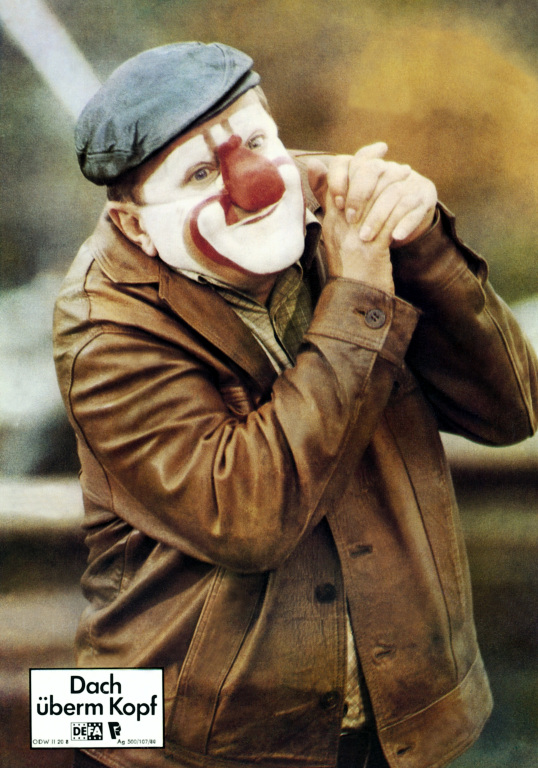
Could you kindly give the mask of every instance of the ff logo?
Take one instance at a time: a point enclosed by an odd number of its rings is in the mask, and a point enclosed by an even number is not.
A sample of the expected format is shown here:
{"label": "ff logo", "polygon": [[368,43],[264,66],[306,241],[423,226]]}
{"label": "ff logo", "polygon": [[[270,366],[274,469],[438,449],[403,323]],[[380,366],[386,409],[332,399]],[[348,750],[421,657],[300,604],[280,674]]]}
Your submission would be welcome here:
{"label": "ff logo", "polygon": [[84,741],[98,741],[103,740],[103,724],[99,722],[81,722],[77,723],[71,723],[71,739],[75,741],[77,740]]}
{"label": "ff logo", "polygon": [[116,722],[109,722],[108,724],[110,732],[110,738],[115,739],[119,737],[121,732],[121,727],[120,723]]}

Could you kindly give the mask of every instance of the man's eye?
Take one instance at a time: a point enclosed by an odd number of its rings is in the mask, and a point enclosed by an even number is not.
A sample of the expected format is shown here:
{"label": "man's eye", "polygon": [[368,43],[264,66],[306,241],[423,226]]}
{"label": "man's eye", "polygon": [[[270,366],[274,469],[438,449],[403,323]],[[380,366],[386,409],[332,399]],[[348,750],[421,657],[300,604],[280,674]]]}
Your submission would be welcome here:
{"label": "man's eye", "polygon": [[259,148],[264,144],[265,138],[264,134],[257,134],[249,139],[247,143],[247,147],[252,150]]}
{"label": "man's eye", "polygon": [[195,182],[202,182],[207,180],[213,173],[214,169],[208,166],[201,166],[193,171],[189,177],[188,182],[194,181]]}

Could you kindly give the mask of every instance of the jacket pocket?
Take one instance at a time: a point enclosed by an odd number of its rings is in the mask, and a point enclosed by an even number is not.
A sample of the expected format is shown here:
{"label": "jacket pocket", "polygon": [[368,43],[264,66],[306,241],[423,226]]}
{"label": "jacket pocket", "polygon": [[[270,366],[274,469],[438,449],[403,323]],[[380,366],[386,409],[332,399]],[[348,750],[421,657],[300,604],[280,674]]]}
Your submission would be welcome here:
{"label": "jacket pocket", "polygon": [[176,696],[167,725],[167,737],[173,753],[174,745],[198,753],[205,754],[220,690],[238,653],[255,614],[266,579],[264,574],[242,575],[218,567],[179,676]]}

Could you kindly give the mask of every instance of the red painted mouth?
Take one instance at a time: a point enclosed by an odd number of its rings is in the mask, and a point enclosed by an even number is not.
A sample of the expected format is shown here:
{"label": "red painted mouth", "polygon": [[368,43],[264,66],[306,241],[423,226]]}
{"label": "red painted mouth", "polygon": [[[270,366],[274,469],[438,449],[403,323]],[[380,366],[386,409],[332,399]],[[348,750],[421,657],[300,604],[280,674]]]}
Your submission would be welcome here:
{"label": "red painted mouth", "polygon": [[[246,226],[258,222],[271,215],[276,209],[281,201],[283,195],[274,203],[266,207],[260,212],[249,218],[248,215],[242,219],[238,212],[238,207],[234,205],[226,188],[220,192],[199,203],[192,211],[188,219],[188,223],[191,239],[196,248],[205,256],[217,264],[232,268],[244,274],[248,274],[248,270],[241,267],[216,250],[201,233],[198,226],[198,218],[203,207],[219,201],[223,209],[227,227],[237,224]],[[289,164],[293,165],[293,160],[288,157],[280,157],[271,162],[276,166]]]}
{"label": "red painted mouth", "polygon": [[262,213],[251,218],[239,219],[237,223],[240,225],[244,225],[246,226],[258,222],[263,219],[271,215],[277,208],[279,203],[276,203],[268,208]]}
{"label": "red painted mouth", "polygon": [[234,217],[238,220],[237,214],[232,206],[225,189],[222,192],[207,199],[198,204],[191,212],[188,223],[191,238],[196,248],[205,256],[214,262],[220,265],[232,268],[242,273],[247,274],[248,272],[227,258],[213,247],[200,232],[198,225],[198,218],[201,211],[204,207],[214,202],[220,202],[224,211],[227,225],[231,225],[228,219]]}
{"label": "red painted mouth", "polygon": [[226,189],[221,192],[203,201],[194,208],[189,217],[189,228],[191,237],[194,244],[206,257],[219,264],[231,267],[243,273],[247,273],[247,271],[237,265],[215,249],[200,232],[198,225],[198,218],[203,208],[215,202],[220,202],[224,212],[227,227],[236,224],[240,226],[246,226],[258,222],[271,215],[276,209],[280,201],[267,208],[262,212],[254,216],[241,220],[237,212],[236,207],[232,204]]}

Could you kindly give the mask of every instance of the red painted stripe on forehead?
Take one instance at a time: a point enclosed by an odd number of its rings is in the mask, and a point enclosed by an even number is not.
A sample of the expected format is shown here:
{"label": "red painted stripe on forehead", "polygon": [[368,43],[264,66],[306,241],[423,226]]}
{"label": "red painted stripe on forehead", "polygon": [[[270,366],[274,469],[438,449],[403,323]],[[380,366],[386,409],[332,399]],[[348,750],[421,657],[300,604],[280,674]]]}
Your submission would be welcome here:
{"label": "red painted stripe on forehead", "polygon": [[[212,153],[213,151],[214,155],[219,145],[212,136],[211,132],[215,125],[211,126],[211,128],[203,129],[202,135],[206,144]],[[216,124],[216,125],[220,126],[227,134],[231,135],[233,134],[233,130],[228,119],[227,118]]]}
{"label": "red painted stripe on forehead", "polygon": [[209,129],[205,129],[202,133],[203,138],[209,150],[215,155],[217,146],[217,145],[212,136]]}

